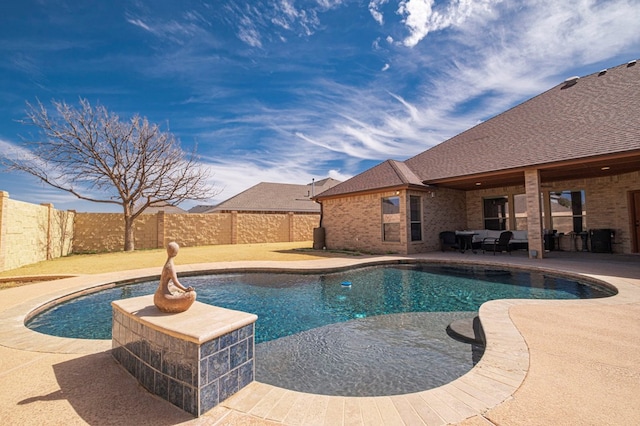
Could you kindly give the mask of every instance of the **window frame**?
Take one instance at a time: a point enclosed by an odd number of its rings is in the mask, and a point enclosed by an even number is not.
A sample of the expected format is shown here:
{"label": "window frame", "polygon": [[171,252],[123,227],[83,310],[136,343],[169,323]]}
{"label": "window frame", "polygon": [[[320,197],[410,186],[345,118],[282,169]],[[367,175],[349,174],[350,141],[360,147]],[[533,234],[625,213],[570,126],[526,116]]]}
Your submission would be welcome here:
{"label": "window frame", "polygon": [[[381,237],[383,242],[397,243],[401,242],[400,227],[401,220],[400,219],[400,196],[397,195],[382,197],[381,200],[381,230],[382,234]],[[392,206],[391,211],[389,206]]]}
{"label": "window frame", "polygon": [[[552,206],[551,211],[551,227],[561,233],[576,233],[585,232],[587,227],[587,211],[586,192],[584,189],[572,190],[550,191],[549,196],[556,195],[560,199],[568,199],[570,203],[567,207],[571,210],[569,215],[567,212],[554,212]],[[558,226],[559,219],[566,219],[570,218],[571,222],[571,226],[563,225]]]}
{"label": "window frame", "polygon": [[[422,197],[417,195],[409,195],[409,240],[412,242],[419,242],[423,241],[422,222],[422,215],[423,208],[422,201]],[[412,203],[415,201],[417,204],[417,218],[414,217],[414,207]],[[414,230],[417,230],[418,235],[416,236],[419,238],[414,238]]]}
{"label": "window frame", "polygon": [[[482,197],[482,203],[483,223],[484,229],[496,230],[507,230],[509,226],[509,197],[506,195],[500,196]],[[500,200],[502,205],[502,216],[500,216],[500,209],[498,207],[497,216],[491,216],[487,217],[487,202]],[[499,224],[497,229],[493,226],[488,226],[488,220]]]}

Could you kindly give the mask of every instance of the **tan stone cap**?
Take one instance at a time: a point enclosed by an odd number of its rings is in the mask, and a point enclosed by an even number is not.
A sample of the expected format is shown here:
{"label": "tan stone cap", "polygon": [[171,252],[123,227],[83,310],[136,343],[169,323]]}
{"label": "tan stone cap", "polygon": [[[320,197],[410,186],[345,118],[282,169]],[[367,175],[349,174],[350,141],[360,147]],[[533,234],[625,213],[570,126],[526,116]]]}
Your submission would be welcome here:
{"label": "tan stone cap", "polygon": [[153,295],[119,300],[111,302],[114,308],[156,330],[180,339],[200,344],[218,337],[253,323],[257,320],[257,315],[205,304],[197,301],[186,312],[176,313],[164,313],[157,309],[153,302]]}

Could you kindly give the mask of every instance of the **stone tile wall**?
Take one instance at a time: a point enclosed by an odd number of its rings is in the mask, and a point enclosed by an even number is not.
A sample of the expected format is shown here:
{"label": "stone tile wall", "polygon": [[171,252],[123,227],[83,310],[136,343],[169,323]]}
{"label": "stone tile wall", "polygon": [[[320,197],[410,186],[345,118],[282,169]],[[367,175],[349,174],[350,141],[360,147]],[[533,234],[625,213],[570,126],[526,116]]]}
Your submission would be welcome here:
{"label": "stone tile wall", "polygon": [[154,329],[114,308],[113,312],[112,353],[115,359],[149,391],[187,412],[197,417],[214,407],[254,380],[254,324],[250,324],[213,339],[200,344],[178,338]]}

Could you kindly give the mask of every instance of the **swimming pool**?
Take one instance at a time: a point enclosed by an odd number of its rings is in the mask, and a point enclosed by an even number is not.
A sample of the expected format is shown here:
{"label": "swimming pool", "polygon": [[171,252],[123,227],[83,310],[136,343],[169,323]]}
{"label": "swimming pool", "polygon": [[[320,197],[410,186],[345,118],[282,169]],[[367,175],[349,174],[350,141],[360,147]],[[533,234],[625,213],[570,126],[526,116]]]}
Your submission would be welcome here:
{"label": "swimming pool", "polygon": [[[503,298],[572,299],[611,296],[614,291],[547,274],[495,268],[419,264],[375,266],[325,274],[249,273],[183,277],[181,283],[197,288],[199,301],[257,314],[256,331],[256,380],[305,392],[358,396],[398,394],[433,388],[453,380],[471,369],[481,354],[481,349],[449,339],[444,330],[452,320],[474,316],[481,304],[489,300]],[[111,300],[154,293],[156,281],[105,290],[61,304],[31,319],[27,326],[36,331],[65,337],[111,339]],[[429,374],[414,374],[424,370]]]}
{"label": "swimming pool", "polygon": [[[200,302],[257,314],[256,343],[264,342],[330,324],[379,315],[413,312],[476,312],[481,304],[489,300],[508,298],[541,299],[572,299],[605,297],[615,294],[611,289],[584,284],[567,278],[534,272],[477,267],[416,264],[367,267],[340,272],[320,274],[266,273],[257,272],[195,276],[181,278],[182,284],[196,288]],[[61,337],[92,339],[111,339],[111,301],[154,293],[158,282],[150,282],[121,286],[80,297],[55,306],[30,319],[26,325],[35,331]]]}

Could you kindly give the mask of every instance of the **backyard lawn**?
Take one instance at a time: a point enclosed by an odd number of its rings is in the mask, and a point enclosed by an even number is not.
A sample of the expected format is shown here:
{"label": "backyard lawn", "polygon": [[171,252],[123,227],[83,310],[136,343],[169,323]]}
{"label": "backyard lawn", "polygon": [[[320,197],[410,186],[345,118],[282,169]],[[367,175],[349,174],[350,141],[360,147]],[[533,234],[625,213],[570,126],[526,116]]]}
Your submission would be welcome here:
{"label": "backyard lawn", "polygon": [[[38,280],[14,280],[10,278],[49,275],[70,275],[103,273],[116,271],[154,267],[161,268],[166,259],[166,251],[161,249],[127,252],[73,255],[41,262],[6,271],[0,273],[0,289],[36,282]],[[179,254],[175,259],[175,265],[227,261],[249,261],[253,260],[284,261],[309,260],[332,256],[342,256],[346,254],[327,251],[312,250],[312,241],[304,242],[252,244],[222,245],[193,247],[181,247]]]}

